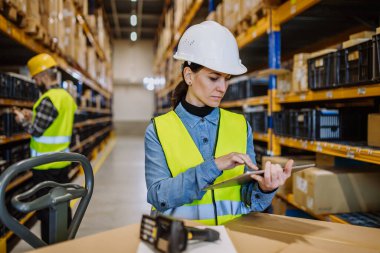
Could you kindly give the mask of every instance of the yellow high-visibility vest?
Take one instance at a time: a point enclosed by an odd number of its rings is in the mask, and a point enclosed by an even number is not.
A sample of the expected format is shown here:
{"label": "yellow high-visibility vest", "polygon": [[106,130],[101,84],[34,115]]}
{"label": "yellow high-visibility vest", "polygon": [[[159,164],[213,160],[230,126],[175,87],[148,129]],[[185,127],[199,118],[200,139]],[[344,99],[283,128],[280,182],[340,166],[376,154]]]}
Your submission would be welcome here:
{"label": "yellow high-visibility vest", "polygon": [[[154,118],[154,122],[157,135],[163,149],[166,158],[167,164],[173,177],[183,172],[204,162],[204,160],[201,154],[189,133],[179,117],[173,110],[163,115]],[[171,213],[174,217],[193,220],[209,225],[215,225],[224,223],[240,216],[243,215],[241,193],[241,186],[235,186],[206,192],[202,199],[193,201],[192,203],[174,208]],[[247,124],[245,118],[241,115],[220,109],[220,113],[219,126],[216,143],[215,154],[216,158],[233,152],[246,153],[247,145]],[[215,181],[214,184],[226,180],[244,173],[244,164],[229,170],[225,170]]]}
{"label": "yellow high-visibility vest", "polygon": [[[65,89],[51,89],[41,96],[35,104],[33,108],[33,121],[36,115],[36,109],[44,98],[49,98],[58,112],[58,116],[44,133],[39,137],[32,137],[30,142],[31,156],[33,157],[54,152],[69,152],[69,148],[71,139],[74,121],[74,114],[77,108],[77,106],[71,95]],[[64,168],[70,164],[70,162],[56,162],[40,166],[33,168],[38,170],[57,169]]]}

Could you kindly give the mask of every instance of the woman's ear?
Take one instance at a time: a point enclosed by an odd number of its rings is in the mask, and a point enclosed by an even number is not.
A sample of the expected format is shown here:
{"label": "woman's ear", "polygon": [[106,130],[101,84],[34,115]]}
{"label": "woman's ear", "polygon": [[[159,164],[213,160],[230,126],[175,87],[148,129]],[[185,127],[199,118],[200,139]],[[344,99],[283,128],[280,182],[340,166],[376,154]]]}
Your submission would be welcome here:
{"label": "woman's ear", "polygon": [[184,79],[187,85],[191,86],[193,81],[193,72],[189,67],[185,67],[183,71],[184,71],[183,73],[184,75]]}

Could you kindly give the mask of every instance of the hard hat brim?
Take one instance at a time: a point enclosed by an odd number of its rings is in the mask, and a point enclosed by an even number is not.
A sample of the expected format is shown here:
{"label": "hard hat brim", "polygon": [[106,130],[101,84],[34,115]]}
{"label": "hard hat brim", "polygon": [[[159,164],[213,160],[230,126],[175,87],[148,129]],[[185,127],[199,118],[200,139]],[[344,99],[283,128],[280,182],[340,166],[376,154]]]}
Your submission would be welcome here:
{"label": "hard hat brim", "polygon": [[179,55],[177,52],[173,57],[174,59],[184,61],[189,61],[193,63],[195,63],[210,69],[221,73],[232,75],[239,75],[243,74],[247,72],[247,68],[242,64],[241,63],[228,65],[224,64],[218,64],[218,62],[210,63],[205,62],[201,62],[195,59],[191,59],[188,57]]}

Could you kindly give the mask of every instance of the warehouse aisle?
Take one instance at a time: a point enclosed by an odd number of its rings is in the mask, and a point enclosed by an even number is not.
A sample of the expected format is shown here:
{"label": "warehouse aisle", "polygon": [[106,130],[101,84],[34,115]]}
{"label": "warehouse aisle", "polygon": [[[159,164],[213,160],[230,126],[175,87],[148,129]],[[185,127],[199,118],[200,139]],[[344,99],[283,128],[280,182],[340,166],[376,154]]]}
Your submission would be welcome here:
{"label": "warehouse aisle", "polygon": [[[142,136],[138,137],[134,136],[118,136],[116,139],[116,145],[104,163],[95,175],[95,184],[94,193],[88,209],[78,232],[77,237],[81,237],[101,232],[107,230],[135,223],[140,223],[142,213],[150,213],[150,207],[146,202],[146,190],[144,172],[144,140]],[[12,252],[24,252],[32,248],[24,242],[20,242]],[[32,231],[39,235],[39,222],[33,227]],[[83,182],[79,178],[77,183]]]}
{"label": "warehouse aisle", "polygon": [[139,223],[142,214],[150,211],[150,207],[146,202],[146,190],[144,172],[144,146],[143,137],[117,136],[116,145],[107,159],[95,176],[95,185],[94,194],[84,219],[78,232],[78,237],[88,235],[134,223]]}

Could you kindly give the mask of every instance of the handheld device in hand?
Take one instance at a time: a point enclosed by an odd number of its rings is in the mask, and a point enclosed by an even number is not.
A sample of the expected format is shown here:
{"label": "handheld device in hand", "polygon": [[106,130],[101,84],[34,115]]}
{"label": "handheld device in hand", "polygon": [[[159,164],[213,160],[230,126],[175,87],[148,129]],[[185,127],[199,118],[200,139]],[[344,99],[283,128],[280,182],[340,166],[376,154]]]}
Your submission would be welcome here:
{"label": "handheld device in hand", "polygon": [[[254,180],[251,176],[251,175],[256,174],[264,174],[264,170],[260,169],[256,171],[249,171],[243,174],[225,181],[221,182],[217,184],[211,185],[203,189],[204,190],[211,190],[221,188],[243,185],[251,182]],[[315,164],[303,164],[305,165],[301,165],[293,166],[292,171],[292,173],[297,172],[304,169],[312,167],[315,167]]]}
{"label": "handheld device in hand", "polygon": [[159,215],[156,217],[152,217],[147,215],[143,215],[141,222],[140,231],[140,239],[154,246],[158,251],[166,253],[174,253],[181,252],[186,250],[188,240],[195,240],[212,242],[219,239],[219,232],[208,228],[204,229],[200,229],[193,227],[189,227],[184,225],[183,221],[171,218],[167,216]]}

